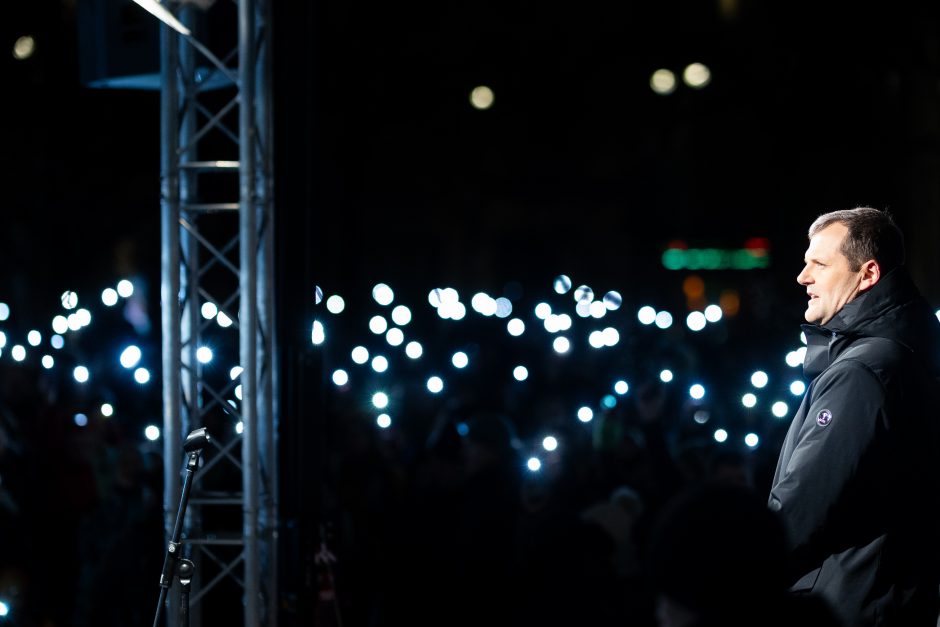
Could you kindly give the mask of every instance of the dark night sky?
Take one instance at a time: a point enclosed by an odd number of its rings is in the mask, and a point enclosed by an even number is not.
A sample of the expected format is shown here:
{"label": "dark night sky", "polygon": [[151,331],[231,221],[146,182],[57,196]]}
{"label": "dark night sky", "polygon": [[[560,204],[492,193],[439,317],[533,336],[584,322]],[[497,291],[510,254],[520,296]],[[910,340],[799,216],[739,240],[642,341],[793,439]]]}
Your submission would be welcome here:
{"label": "dark night sky", "polygon": [[[835,4],[822,7],[730,0],[723,2],[612,3],[460,2],[435,4],[329,3],[275,8],[275,96],[279,217],[294,232],[289,245],[302,245],[317,278],[327,284],[369,283],[380,278],[413,284],[420,290],[451,280],[485,288],[511,280],[544,281],[562,271],[643,291],[661,286],[658,257],[665,243],[678,237],[700,246],[739,247],[747,236],[767,236],[775,248],[770,277],[792,287],[808,222],[821,211],[863,204],[891,207],[907,230],[936,236],[935,203],[937,196],[938,22],[927,10]],[[4,227],[0,241],[4,298],[37,310],[68,285],[96,287],[107,278],[134,268],[157,281],[159,244],[159,104],[156,92],[91,89],[81,86],[78,16],[82,3],[44,0],[12,6],[2,26],[6,83]],[[680,87],[666,98],[652,93],[647,82],[655,68],[680,69],[693,60],[708,64],[714,79],[703,91]],[[467,97],[477,84],[490,85],[497,96],[493,109],[476,112]],[[16,36],[34,34],[38,51],[24,62],[8,54]],[[118,3],[125,17],[149,19],[129,1]],[[218,25],[229,8],[220,3],[209,14]]]}

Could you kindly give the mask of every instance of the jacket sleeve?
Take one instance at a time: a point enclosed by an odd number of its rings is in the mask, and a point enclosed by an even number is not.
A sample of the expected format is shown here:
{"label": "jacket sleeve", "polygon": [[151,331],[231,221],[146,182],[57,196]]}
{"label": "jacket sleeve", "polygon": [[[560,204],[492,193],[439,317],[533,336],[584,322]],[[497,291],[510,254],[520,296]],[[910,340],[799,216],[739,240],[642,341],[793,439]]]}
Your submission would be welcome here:
{"label": "jacket sleeve", "polygon": [[[869,469],[877,466],[885,445],[883,430],[885,395],[881,382],[868,368],[859,362],[845,361],[837,364],[820,375],[813,385],[811,400],[793,452],[785,468],[781,470],[770,494],[770,507],[781,515],[788,531],[793,566],[796,573],[805,573],[821,565],[826,556],[841,551],[840,545],[848,541],[873,501],[864,484],[871,476]],[[826,410],[832,415],[828,424],[822,425],[817,418]]]}

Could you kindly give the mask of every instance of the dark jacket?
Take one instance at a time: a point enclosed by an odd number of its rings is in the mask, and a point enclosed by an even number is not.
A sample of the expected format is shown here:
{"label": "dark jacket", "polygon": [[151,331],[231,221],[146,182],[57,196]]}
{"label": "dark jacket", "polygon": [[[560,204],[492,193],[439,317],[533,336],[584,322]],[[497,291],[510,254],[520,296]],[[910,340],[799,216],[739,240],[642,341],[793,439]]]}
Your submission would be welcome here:
{"label": "dark jacket", "polygon": [[803,370],[812,381],[789,430],[779,458],[770,496],[770,507],[781,514],[788,532],[791,551],[793,591],[813,592],[828,601],[845,626],[937,625],[940,524],[934,512],[939,493],[938,423],[940,419],[940,325],[902,267],[885,275],[874,287],[849,303],[824,326],[803,325],[808,344]]}

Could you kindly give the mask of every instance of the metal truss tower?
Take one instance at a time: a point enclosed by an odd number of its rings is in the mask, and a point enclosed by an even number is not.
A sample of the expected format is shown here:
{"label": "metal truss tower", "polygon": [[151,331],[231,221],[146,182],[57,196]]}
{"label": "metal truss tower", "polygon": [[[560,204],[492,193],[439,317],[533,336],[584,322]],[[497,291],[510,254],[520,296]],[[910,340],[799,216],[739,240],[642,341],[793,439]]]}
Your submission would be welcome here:
{"label": "metal truss tower", "polygon": [[[198,7],[192,2],[167,2],[163,5],[177,16],[184,30],[161,26],[161,293],[165,484],[164,495],[164,530],[169,539],[180,498],[183,439],[191,429],[206,426],[214,441],[204,452],[204,465],[196,474],[184,528],[183,552],[197,564],[190,597],[192,625],[230,623],[231,616],[242,614],[246,627],[277,625],[277,449],[276,366],[273,300],[273,204],[270,0],[220,0],[215,4],[201,0]],[[166,613],[168,625],[179,625],[179,588],[176,584]]]}

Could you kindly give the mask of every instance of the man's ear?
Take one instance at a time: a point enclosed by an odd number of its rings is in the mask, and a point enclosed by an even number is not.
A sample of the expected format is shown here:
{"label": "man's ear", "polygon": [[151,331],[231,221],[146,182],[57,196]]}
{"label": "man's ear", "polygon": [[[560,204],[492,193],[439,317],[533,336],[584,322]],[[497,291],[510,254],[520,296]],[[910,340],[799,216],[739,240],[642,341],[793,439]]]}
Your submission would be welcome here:
{"label": "man's ear", "polygon": [[880,266],[877,261],[872,259],[863,263],[860,269],[861,277],[859,288],[861,292],[867,291],[880,281],[881,273]]}

